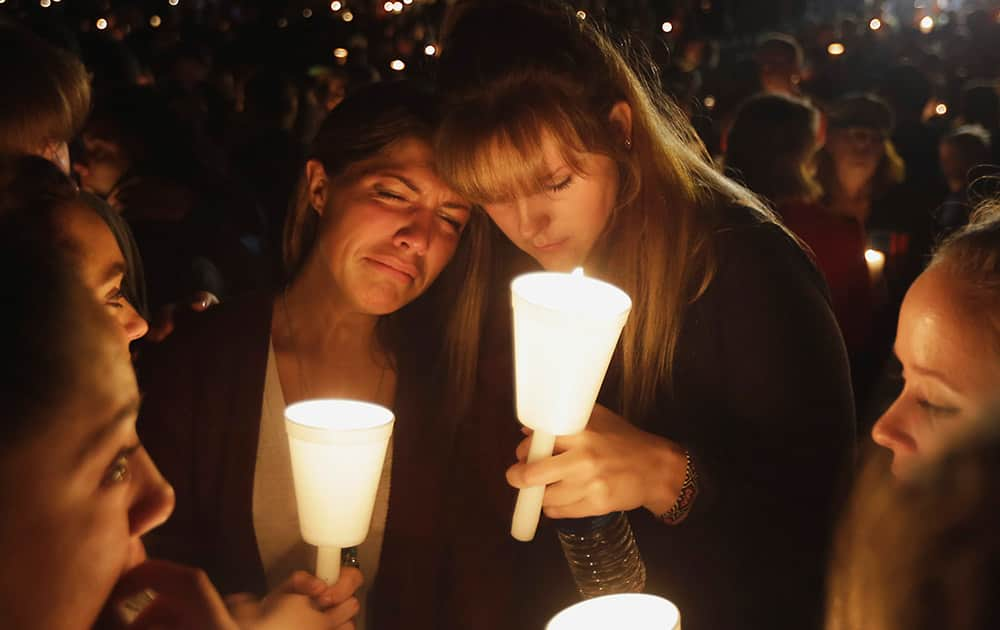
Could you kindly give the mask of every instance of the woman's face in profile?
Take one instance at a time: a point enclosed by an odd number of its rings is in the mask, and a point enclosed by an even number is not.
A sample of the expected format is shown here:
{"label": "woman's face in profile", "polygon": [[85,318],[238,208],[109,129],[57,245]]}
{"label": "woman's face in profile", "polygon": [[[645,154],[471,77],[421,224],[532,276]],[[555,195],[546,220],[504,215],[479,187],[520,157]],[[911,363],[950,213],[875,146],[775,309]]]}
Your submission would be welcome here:
{"label": "woman's face in profile", "polygon": [[53,629],[90,628],[122,574],[146,559],[140,536],[164,521],[173,508],[173,493],[139,444],[135,429],[139,400],[134,373],[126,349],[117,342],[110,324],[100,329],[105,341],[96,355],[77,359],[79,373],[74,383],[61,385],[73,388],[63,404],[48,412],[44,428],[6,450],[0,458],[0,510],[5,516],[0,522],[0,581],[4,586],[0,606],[11,626]]}
{"label": "woman's face in profile", "polygon": [[72,201],[59,208],[57,216],[60,230],[71,242],[80,277],[83,282],[114,319],[128,342],[143,337],[149,329],[147,323],[124,297],[121,289],[126,269],[125,260],[117,241],[108,226],[92,208],[79,201]]}
{"label": "woman's face in profile", "polygon": [[345,174],[326,185],[320,199],[314,199],[314,207],[323,207],[315,253],[325,259],[339,297],[360,313],[382,315],[394,312],[420,296],[433,282],[452,258],[471,215],[471,205],[447,185],[436,173],[431,146],[420,138],[404,138],[391,144],[373,158],[351,166]]}
{"label": "woman's face in profile", "polygon": [[938,265],[924,272],[907,292],[900,314],[895,349],[903,369],[904,388],[901,394],[874,426],[872,436],[876,443],[891,450],[893,455],[893,474],[904,479],[917,463],[937,453],[960,431],[1000,396],[1000,358],[997,354],[993,323],[976,315],[967,306],[968,298],[962,294],[963,282]]}

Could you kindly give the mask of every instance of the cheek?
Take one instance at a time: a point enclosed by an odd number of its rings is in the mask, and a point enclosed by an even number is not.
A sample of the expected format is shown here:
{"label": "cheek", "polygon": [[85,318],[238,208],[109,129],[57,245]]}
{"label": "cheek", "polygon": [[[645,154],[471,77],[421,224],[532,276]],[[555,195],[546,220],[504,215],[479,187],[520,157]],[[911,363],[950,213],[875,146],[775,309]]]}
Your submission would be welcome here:
{"label": "cheek", "polygon": [[515,210],[511,208],[499,207],[487,207],[486,212],[490,219],[512,242],[517,243],[524,241],[520,234],[519,223],[519,219]]}
{"label": "cheek", "polygon": [[38,615],[42,628],[90,627],[122,572],[129,556],[131,539],[129,535],[127,513],[116,502],[97,497],[90,497],[80,505],[63,505],[63,509],[52,510],[57,503],[65,503],[55,494],[49,494],[46,507],[20,506],[20,527],[12,531],[5,528],[2,544],[6,568],[14,568],[24,592],[15,594],[25,610]]}

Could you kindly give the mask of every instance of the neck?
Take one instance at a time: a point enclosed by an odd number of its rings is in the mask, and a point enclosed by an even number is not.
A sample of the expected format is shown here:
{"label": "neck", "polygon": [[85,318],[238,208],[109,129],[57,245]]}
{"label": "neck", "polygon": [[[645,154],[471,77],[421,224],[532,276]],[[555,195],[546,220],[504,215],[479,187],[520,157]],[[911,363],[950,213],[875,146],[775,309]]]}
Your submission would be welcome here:
{"label": "neck", "polygon": [[377,315],[360,312],[347,302],[339,291],[332,289],[335,285],[321,257],[314,254],[310,256],[300,273],[287,288],[282,298],[292,333],[296,340],[308,340],[308,346],[298,341],[299,351],[309,354],[322,353],[327,356],[335,356],[343,352],[353,353],[359,349],[378,355],[376,335]]}

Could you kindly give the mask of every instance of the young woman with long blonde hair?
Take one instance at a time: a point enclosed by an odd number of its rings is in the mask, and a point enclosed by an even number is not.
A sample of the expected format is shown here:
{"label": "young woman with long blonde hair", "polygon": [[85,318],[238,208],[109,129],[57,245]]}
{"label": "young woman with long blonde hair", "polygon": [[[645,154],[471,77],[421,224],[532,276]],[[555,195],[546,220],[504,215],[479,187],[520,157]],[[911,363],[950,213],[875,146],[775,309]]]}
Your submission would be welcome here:
{"label": "young woman with long blonde hair", "polygon": [[[441,173],[467,198],[482,205],[500,231],[544,269],[565,271],[582,264],[588,274],[618,285],[632,297],[634,307],[586,432],[556,440],[557,456],[536,464],[524,464],[527,439],[516,450],[521,461],[505,472],[512,489],[499,488],[515,443],[509,342],[497,340],[503,324],[493,327],[484,346],[474,417],[460,438],[476,458],[461,462],[470,491],[460,492],[466,519],[455,535],[453,604],[444,623],[468,627],[536,627],[576,596],[552,533],[544,523],[532,545],[511,544],[507,533],[515,488],[547,484],[543,510],[550,519],[586,517],[628,510],[647,569],[647,591],[671,598],[681,609],[685,628],[808,628],[821,623],[825,554],[841,476],[853,459],[853,406],[845,352],[822,280],[796,241],[753,194],[720,175],[679,108],[663,94],[641,55],[561,4],[487,1],[459,3],[446,24],[438,87],[450,103],[436,142]],[[494,323],[509,309],[509,296],[499,292]],[[462,577],[476,571],[476,587]],[[480,543],[465,542],[469,530]]]}

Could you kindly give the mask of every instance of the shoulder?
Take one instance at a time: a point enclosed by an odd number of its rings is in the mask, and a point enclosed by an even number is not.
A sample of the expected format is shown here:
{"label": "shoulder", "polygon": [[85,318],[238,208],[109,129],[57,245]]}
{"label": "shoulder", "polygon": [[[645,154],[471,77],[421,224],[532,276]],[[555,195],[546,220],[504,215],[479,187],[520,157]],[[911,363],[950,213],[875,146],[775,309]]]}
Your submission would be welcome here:
{"label": "shoulder", "polygon": [[731,296],[762,295],[779,302],[792,296],[805,296],[824,302],[828,301],[826,283],[808,254],[787,229],[770,218],[750,208],[732,207],[724,211],[723,220],[715,229],[712,240],[716,264],[714,276],[707,293],[721,293]]}

